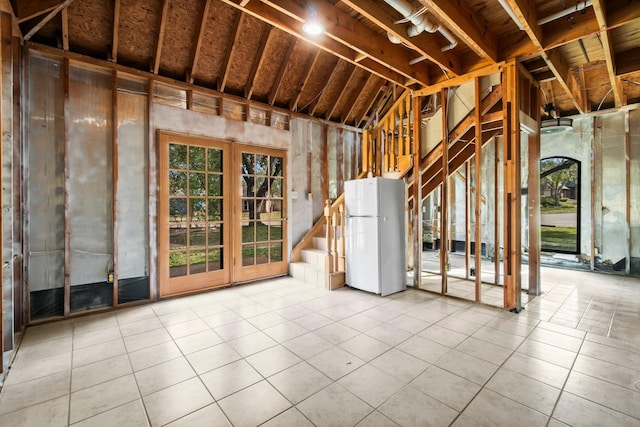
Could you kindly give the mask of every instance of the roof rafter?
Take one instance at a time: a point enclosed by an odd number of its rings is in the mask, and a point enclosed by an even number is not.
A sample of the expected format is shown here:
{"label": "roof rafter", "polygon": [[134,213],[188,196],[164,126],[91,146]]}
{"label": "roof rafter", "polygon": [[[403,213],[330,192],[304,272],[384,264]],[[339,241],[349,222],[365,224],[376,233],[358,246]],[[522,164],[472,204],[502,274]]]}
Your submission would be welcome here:
{"label": "roof rafter", "polygon": [[267,46],[272,38],[275,31],[274,27],[268,27],[266,37],[264,36],[260,38],[260,43],[254,54],[254,60],[251,67],[244,90],[245,97],[248,99],[251,99],[255,83],[255,78],[258,72],[265,60],[265,51]]}
{"label": "roof rafter", "polygon": [[[348,48],[364,54],[377,62],[410,79],[415,79],[424,85],[430,84],[428,74],[423,71],[423,67],[412,67],[409,62],[414,58],[408,50],[401,46],[394,45],[388,41],[386,37],[378,33],[340,9],[327,2],[316,2],[315,10],[324,27],[325,34]],[[296,20],[301,24],[308,18],[309,10],[305,5],[295,0],[264,0],[264,2],[280,12]]]}
{"label": "roof rafter", "polygon": [[[254,1],[247,3],[245,7],[235,3],[231,0],[221,0],[222,2],[245,12],[286,32],[304,40],[341,59],[353,63],[357,63],[356,59],[357,53],[352,49],[328,37],[322,35],[317,37],[308,37],[303,34],[302,28],[303,24],[298,20],[292,18],[261,2]],[[407,77],[387,68],[374,61],[374,65],[366,64],[368,65],[360,64],[363,68],[387,80],[393,81],[399,85],[405,86]]]}
{"label": "roof rafter", "polygon": [[120,6],[120,0],[114,0],[114,12],[113,27],[112,48],[111,52],[110,61],[117,62],[118,43],[119,33],[119,28]]}
{"label": "roof rafter", "polygon": [[369,99],[365,102],[365,106],[358,118],[354,122],[354,126],[359,127],[362,122],[363,122],[369,112],[372,108],[374,103],[378,96],[378,95],[384,86],[380,85],[377,89],[371,92]]}
{"label": "roof rafter", "polygon": [[330,120],[334,113],[338,105],[344,96],[346,92],[346,88],[348,87],[352,80],[355,74],[357,67],[354,65],[348,75],[347,79],[343,87],[343,90],[340,91],[338,97],[329,111],[325,116],[325,120]]}
{"label": "roof rafter", "polygon": [[309,80],[314,67],[317,62],[320,55],[323,51],[318,48],[315,53],[313,58],[307,65],[296,87],[295,96],[289,106],[290,110],[297,111],[298,104],[303,91],[307,84]]}
{"label": "roof rafter", "polygon": [[426,35],[421,35],[414,37],[410,37],[406,34],[405,27],[395,24],[396,17],[388,13],[388,9],[384,8],[380,1],[372,0],[343,0],[340,2],[354,10],[387,31],[393,34],[401,40],[403,44],[407,45],[421,55],[425,56],[430,61],[435,63],[454,75],[461,75],[461,66],[458,57],[449,52],[442,52],[440,47]]}
{"label": "roof rafter", "polygon": [[224,53],[222,62],[220,63],[225,64],[225,67],[221,77],[218,83],[218,91],[223,92],[225,87],[231,65],[231,61],[235,47],[241,34],[240,28],[241,28],[245,18],[245,14],[239,9],[232,26],[234,36],[232,40],[227,46]]}
{"label": "roof rafter", "polygon": [[543,35],[542,30],[538,22],[537,11],[534,4],[525,0],[505,0],[517,16],[525,31],[533,43],[540,51],[541,57],[546,61],[558,82],[569,96],[576,109],[583,114],[585,110],[585,100],[583,99],[581,86],[571,71],[565,59],[562,55],[559,50],[545,51],[543,45]]}
{"label": "roof rafter", "polygon": [[496,37],[489,30],[485,24],[479,21],[478,15],[472,12],[463,1],[457,0],[453,1],[449,0],[421,0],[421,3],[426,6],[437,15],[446,21],[455,34],[479,56],[482,58],[486,58],[493,62],[498,62],[498,51]]}
{"label": "roof rafter", "polygon": [[602,46],[604,52],[607,71],[612,88],[616,107],[620,107],[625,103],[623,99],[622,88],[622,84],[620,79],[616,77],[616,72],[615,53],[613,47],[612,35],[608,29],[607,24],[607,17],[606,4],[601,0],[593,0],[592,4],[600,30]]}
{"label": "roof rafter", "polygon": [[60,0],[38,0],[36,1],[31,1],[25,2],[23,1],[13,2],[16,10],[16,16],[18,23],[21,23],[32,19],[54,10],[60,4]]}
{"label": "roof rafter", "polygon": [[278,92],[280,89],[293,52],[297,44],[299,39],[294,37],[293,40],[289,41],[289,45],[280,66],[273,85],[268,97],[268,103],[273,106],[277,98]]}
{"label": "roof rafter", "polygon": [[345,104],[349,106],[348,110],[341,116],[340,123],[345,124],[354,111],[358,100],[361,96],[366,86],[374,77],[370,73],[368,77],[361,77],[360,81],[354,90],[352,95]]}
{"label": "roof rafter", "polygon": [[66,0],[53,9],[37,24],[26,34],[24,36],[24,41],[29,41],[31,37],[35,34],[45,25],[52,19],[57,15],[57,13],[69,6],[74,0]]}
{"label": "roof rafter", "polygon": [[206,0],[204,7],[202,11],[197,38],[195,44],[194,52],[192,58],[192,64],[189,72],[187,78],[190,84],[193,84],[197,70],[198,60],[199,60],[202,43],[204,36],[207,21],[211,4],[211,0]]}
{"label": "roof rafter", "polygon": [[157,41],[156,48],[156,53],[154,59],[154,63],[152,71],[154,74],[158,74],[160,64],[160,60],[164,38],[165,31],[170,0],[164,0],[162,13],[159,28]]}
{"label": "roof rafter", "polygon": [[68,17],[68,12],[67,8],[63,8],[61,12],[62,30],[62,38],[63,50],[68,51],[69,49],[69,40]]}
{"label": "roof rafter", "polygon": [[338,69],[340,68],[341,60],[338,60],[332,70],[331,73],[327,74],[327,75],[322,83],[321,88],[317,95],[311,102],[308,107],[309,115],[314,116],[314,115],[322,97],[323,97],[325,93],[327,88],[336,75]]}

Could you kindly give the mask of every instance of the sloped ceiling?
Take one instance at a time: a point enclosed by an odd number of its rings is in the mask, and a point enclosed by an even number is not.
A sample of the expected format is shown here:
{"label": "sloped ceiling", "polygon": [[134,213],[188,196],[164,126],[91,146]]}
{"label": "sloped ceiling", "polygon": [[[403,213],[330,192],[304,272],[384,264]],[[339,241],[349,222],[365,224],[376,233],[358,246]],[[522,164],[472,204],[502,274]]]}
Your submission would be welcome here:
{"label": "sloped ceiling", "polygon": [[[346,0],[340,1],[260,0],[12,0],[12,5],[24,40],[116,62],[123,65],[336,122],[362,127],[376,112],[381,113],[406,89],[417,89],[516,57],[541,84],[544,103],[553,103],[563,116],[640,103],[640,0],[422,0]],[[445,30],[431,33],[425,31],[412,38],[406,34],[410,23],[397,11],[403,7]],[[313,16],[321,21],[325,33],[315,37],[303,34],[302,25]],[[388,33],[401,43],[391,43]]]}

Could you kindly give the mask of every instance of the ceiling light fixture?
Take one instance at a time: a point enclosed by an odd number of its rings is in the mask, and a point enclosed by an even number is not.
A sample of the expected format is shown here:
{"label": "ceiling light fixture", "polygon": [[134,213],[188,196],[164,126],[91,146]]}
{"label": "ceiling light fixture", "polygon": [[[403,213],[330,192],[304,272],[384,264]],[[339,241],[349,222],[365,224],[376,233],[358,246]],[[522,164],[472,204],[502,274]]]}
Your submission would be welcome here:
{"label": "ceiling light fixture", "polygon": [[545,120],[541,122],[541,134],[552,134],[557,133],[564,132],[572,128],[572,118],[567,118],[557,117],[559,118]]}
{"label": "ceiling light fixture", "polygon": [[546,103],[543,108],[549,117],[549,119],[544,120],[541,122],[540,129],[541,134],[552,134],[564,132],[572,128],[572,119],[557,116],[558,112],[557,108],[551,103]]}
{"label": "ceiling light fixture", "polygon": [[324,27],[320,21],[317,18],[315,10],[311,10],[308,20],[304,23],[302,29],[305,34],[312,36],[318,36],[324,32]]}

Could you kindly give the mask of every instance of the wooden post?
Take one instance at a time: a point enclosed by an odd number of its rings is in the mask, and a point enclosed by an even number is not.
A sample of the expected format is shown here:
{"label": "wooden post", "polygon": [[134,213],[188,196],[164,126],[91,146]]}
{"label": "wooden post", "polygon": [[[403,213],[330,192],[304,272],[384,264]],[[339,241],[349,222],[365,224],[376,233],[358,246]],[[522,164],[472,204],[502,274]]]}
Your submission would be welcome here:
{"label": "wooden post", "polygon": [[503,154],[504,174],[504,243],[504,275],[505,279],[504,294],[504,308],[517,312],[521,310],[521,209],[520,131],[519,114],[517,66],[515,60],[510,60],[505,67],[505,77],[506,96],[504,100],[506,107],[504,118],[503,144],[504,150]]}
{"label": "wooden post", "polygon": [[118,88],[118,78],[117,71],[113,69],[112,74],[112,164],[112,205],[113,227],[112,233],[113,239],[113,271],[107,273],[112,275],[113,285],[113,307],[118,306],[118,241],[118,213],[117,209],[118,205],[118,116],[117,112]]}
{"label": "wooden post", "polygon": [[482,189],[482,177],[481,173],[482,163],[482,151],[483,141],[480,105],[481,105],[481,97],[480,78],[476,76],[475,81],[475,155],[474,159],[475,163],[475,175],[474,179],[475,187],[474,195],[475,203],[475,207],[474,211],[475,217],[475,233],[474,237],[475,243],[474,259],[475,277],[475,302],[481,302],[481,270],[482,266],[481,261],[482,233],[481,235]]}
{"label": "wooden post", "polygon": [[470,167],[471,163],[469,159],[465,163],[465,237],[465,277],[468,281],[470,277],[470,263],[471,241],[471,185],[470,187],[471,179],[470,175],[471,171]]}
{"label": "wooden post", "polygon": [[326,226],[325,231],[326,253],[325,258],[325,272],[327,275],[327,282],[329,279],[329,274],[333,273],[333,269],[331,249],[332,249],[331,241],[330,237],[331,231],[331,201],[327,198],[325,202],[324,212],[325,222]]}
{"label": "wooden post", "polygon": [[625,113],[625,172],[626,182],[625,181],[626,192],[625,214],[626,224],[626,245],[627,251],[626,255],[625,272],[626,276],[630,274],[632,246],[631,245],[631,167],[630,158],[631,160],[631,148],[630,125],[630,113],[628,109]]}
{"label": "wooden post", "polygon": [[368,151],[368,144],[369,136],[370,134],[368,129],[364,129],[362,133],[362,154],[361,165],[362,165],[361,169],[364,173],[369,171],[368,156],[369,156]]}
{"label": "wooden post", "polygon": [[411,104],[412,114],[409,114],[407,125],[409,127],[409,119],[412,118],[411,123],[413,139],[413,206],[414,254],[413,269],[414,273],[413,282],[413,287],[417,289],[421,288],[422,254],[422,235],[421,228],[422,222],[421,209],[422,205],[420,164],[421,154],[421,98],[418,96],[412,96],[412,100]]}
{"label": "wooden post", "polygon": [[447,111],[447,97],[448,89],[444,87],[441,92],[442,128],[442,159],[441,178],[440,217],[440,260],[441,282],[441,293],[445,295],[448,291],[448,253],[449,249],[448,238],[448,177],[449,173],[448,168],[448,127],[446,111]]}
{"label": "wooden post", "polygon": [[331,234],[330,238],[332,243],[333,250],[332,248],[332,272],[338,271],[338,260],[339,260],[337,236],[338,230],[338,212],[334,210],[331,215]]}
{"label": "wooden post", "polygon": [[70,73],[69,59],[65,57],[63,61],[64,108],[64,170],[64,216],[65,220],[64,229],[64,240],[65,244],[64,261],[64,317],[68,316],[70,312],[70,275],[71,253],[71,247],[70,202],[69,198],[70,192],[70,167],[69,154],[70,150],[69,131],[70,123],[72,119],[70,116],[70,105],[69,99],[70,85],[69,81]]}
{"label": "wooden post", "polygon": [[345,238],[345,219],[344,204],[340,204],[338,208],[339,215],[340,233],[339,232],[340,240],[339,262],[337,268],[337,270],[342,272],[346,271],[345,262],[346,257]]}

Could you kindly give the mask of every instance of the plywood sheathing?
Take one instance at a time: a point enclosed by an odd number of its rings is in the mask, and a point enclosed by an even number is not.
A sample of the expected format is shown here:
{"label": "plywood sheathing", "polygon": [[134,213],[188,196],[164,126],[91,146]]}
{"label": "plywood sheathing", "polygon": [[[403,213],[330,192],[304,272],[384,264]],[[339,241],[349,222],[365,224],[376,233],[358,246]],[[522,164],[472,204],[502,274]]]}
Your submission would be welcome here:
{"label": "plywood sheathing", "polygon": [[[148,0],[143,2],[135,0],[120,0],[119,32],[118,33],[118,62],[131,67],[148,70],[155,54],[157,35],[160,23],[160,18],[162,11],[162,0]],[[143,27],[147,31],[140,31]]]}
{"label": "plywood sheathing", "polygon": [[74,46],[74,51],[93,56],[102,59],[106,59],[111,51],[111,47],[113,38],[113,13],[114,7],[113,0],[109,1],[74,1],[68,7],[68,17],[69,39],[70,46]]}
{"label": "plywood sheathing", "polygon": [[327,88],[319,100],[316,111],[320,115],[325,116],[334,105],[347,82],[346,80],[350,74],[354,66],[346,61],[340,61],[337,72],[334,74],[334,78],[328,82]]}
{"label": "plywood sheathing", "polygon": [[287,108],[296,96],[299,82],[304,78],[303,73],[307,68],[310,62],[313,61],[317,48],[303,41],[299,40],[294,48],[288,64],[286,72],[276,100],[275,105],[281,106]]}
{"label": "plywood sheathing", "polygon": [[322,89],[324,80],[328,74],[330,74],[336,65],[338,61],[336,57],[324,52],[322,52],[312,72],[307,87],[303,88],[302,95],[298,105],[298,111],[306,111],[309,105],[319,96]]}
{"label": "plywood sheathing", "polygon": [[247,15],[242,26],[242,35],[237,41],[230,59],[231,63],[227,78],[227,82],[225,90],[243,97],[245,85],[247,84],[247,77],[252,67],[253,61],[259,61],[260,58],[255,57],[255,53],[258,49],[262,38],[267,36],[269,26],[263,22],[251,16]]}
{"label": "plywood sheathing", "polygon": [[[377,94],[382,86],[383,86],[385,81],[381,78],[374,76],[374,78],[369,79],[364,88],[360,97],[356,100],[355,105],[352,111],[352,115],[346,118],[346,123],[351,123],[355,120],[358,120],[362,117],[368,112],[364,110],[369,108],[371,101],[371,94],[375,93]],[[355,123],[356,127],[359,123]]]}
{"label": "plywood sheathing", "polygon": [[[264,51],[264,58],[260,67],[257,71],[254,82],[252,99],[258,100],[262,102],[268,103],[268,97],[279,71],[280,67],[283,63],[290,43],[293,42],[293,37],[283,31],[274,28],[271,33],[270,39]],[[254,62],[260,60],[260,58],[253,58]]]}
{"label": "plywood sheathing", "polygon": [[624,93],[628,94],[628,104],[636,103],[640,102],[640,71],[631,73],[622,76],[622,82],[624,90]]}
{"label": "plywood sheathing", "polygon": [[204,2],[201,0],[196,1],[190,0],[171,0],[167,17],[167,21],[164,35],[160,63],[161,74],[166,75],[181,80],[185,80],[187,69],[191,67],[194,45],[200,23],[199,18],[204,7]]}
{"label": "plywood sheathing", "polygon": [[[360,89],[365,82],[365,81],[370,74],[358,67],[356,67],[350,80],[345,82],[342,91],[338,93],[339,99],[337,99],[334,111],[333,118],[341,118],[345,114],[346,114],[353,104],[353,97],[356,96],[355,92],[360,92]],[[329,108],[333,108],[332,104]],[[342,96],[339,96],[341,92]]]}
{"label": "plywood sheathing", "polygon": [[195,83],[203,86],[215,88],[217,82],[222,76],[226,65],[224,55],[228,44],[233,43],[235,28],[234,24],[239,16],[242,12],[234,8],[218,2],[214,2],[207,18],[203,41],[201,48],[200,56],[195,77]]}

